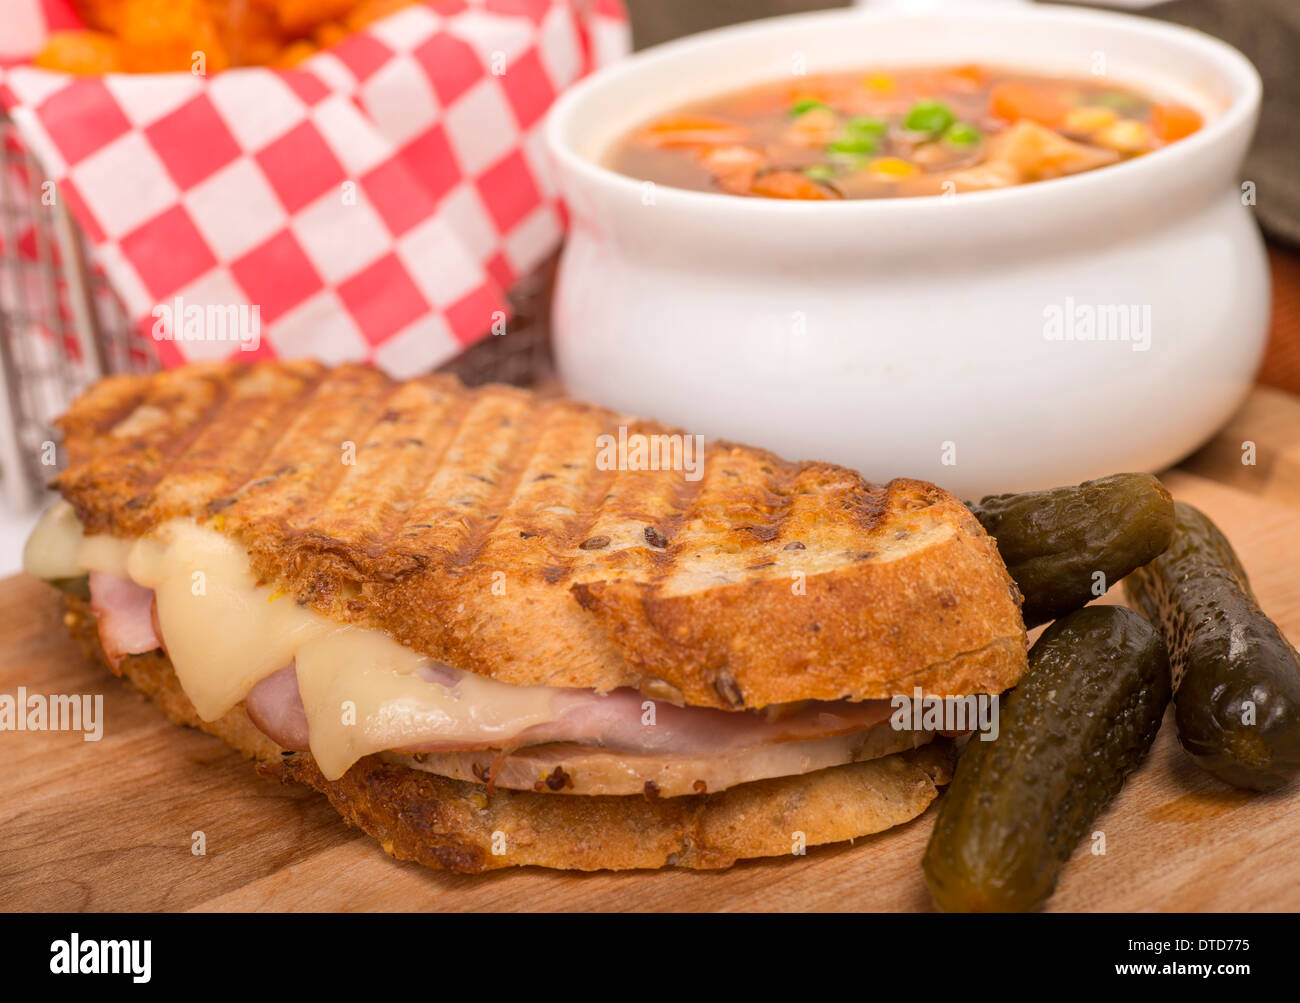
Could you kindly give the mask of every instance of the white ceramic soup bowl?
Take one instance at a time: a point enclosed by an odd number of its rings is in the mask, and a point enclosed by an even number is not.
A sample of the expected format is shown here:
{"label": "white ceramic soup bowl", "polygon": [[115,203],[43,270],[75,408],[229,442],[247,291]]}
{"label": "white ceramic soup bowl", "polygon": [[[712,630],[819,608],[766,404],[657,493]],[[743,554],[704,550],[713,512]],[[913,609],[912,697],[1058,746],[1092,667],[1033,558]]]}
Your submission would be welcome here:
{"label": "white ceramic soup bowl", "polygon": [[[585,80],[560,100],[548,122],[547,139],[572,222],[558,277],[553,322],[559,376],[574,395],[705,434],[764,446],[792,458],[823,459],[857,468],[873,481],[906,475],[932,480],[966,497],[1069,483],[1121,470],[1160,470],[1198,447],[1226,420],[1247,393],[1263,352],[1270,302],[1266,259],[1240,167],[1257,120],[1259,76],[1239,51],[1200,33],[1127,15],[1017,4],[926,14],[861,9],[780,18],[714,31],[651,49]],[[610,147],[631,128],[676,106],[791,74],[970,62],[1083,78],[1102,66],[1113,83],[1192,105],[1208,118],[1202,131],[1144,157],[1083,174],[1007,189],[945,196],[819,203],[747,198],[649,185],[601,166]]]}

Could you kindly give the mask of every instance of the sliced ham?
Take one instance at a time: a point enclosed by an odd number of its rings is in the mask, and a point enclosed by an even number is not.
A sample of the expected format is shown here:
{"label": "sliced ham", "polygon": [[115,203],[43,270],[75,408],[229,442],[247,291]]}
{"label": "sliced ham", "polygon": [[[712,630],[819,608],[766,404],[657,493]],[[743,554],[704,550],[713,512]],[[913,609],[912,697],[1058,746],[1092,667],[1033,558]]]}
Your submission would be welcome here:
{"label": "sliced ham", "polygon": [[495,787],[581,795],[671,797],[718,792],[737,785],[775,777],[800,775],[829,767],[874,759],[920,746],[934,739],[932,732],[896,730],[878,726],[870,731],[799,741],[770,743],[721,755],[653,755],[618,752],[564,743],[535,746],[495,758],[492,752],[458,752],[409,755],[385,752],[384,758],[417,769],[472,782],[491,782]]}
{"label": "sliced ham", "polygon": [[126,578],[92,570],[89,574],[90,609],[95,614],[102,648],[110,664],[116,672],[124,655],[145,653],[159,649],[162,645],[156,627],[153,609],[154,595],[152,590],[141,586]]}
{"label": "sliced ham", "polygon": [[[636,690],[619,689],[602,696],[592,691],[568,691],[559,698],[561,709],[555,721],[525,729],[510,744],[517,747],[553,742],[572,742],[609,749],[648,754],[717,755],[773,743],[793,742],[863,731],[886,721],[892,712],[889,700],[860,702],[810,702],[791,714],[774,720],[771,715],[755,712],[735,712],[708,708],[675,706],[669,703],[652,701]],[[411,751],[455,751],[437,744]]]}
{"label": "sliced ham", "polygon": [[[799,742],[866,731],[887,721],[892,711],[889,700],[860,702],[809,702],[782,716],[751,712],[730,712],[707,708],[679,707],[651,700],[632,689],[620,689],[604,695],[588,690],[556,690],[554,720],[507,734],[495,729],[491,735],[474,733],[472,715],[457,735],[445,735],[402,748],[406,753],[453,753],[506,747],[517,748],[560,742],[644,755],[718,756],[771,744]],[[245,709],[256,726],[285,749],[308,748],[308,720],[299,694],[294,666],[290,666],[261,681],[245,699]],[[431,686],[454,687],[462,672],[441,664],[420,669],[420,674]]]}
{"label": "sliced ham", "polygon": [[[630,755],[702,760],[783,744],[796,744],[869,731],[887,721],[892,711],[889,700],[859,702],[810,702],[757,712],[678,706],[648,698],[633,689],[618,689],[604,695],[591,690],[556,688],[550,702],[552,718],[541,723],[522,721],[517,731],[496,726],[488,732],[472,712],[453,722],[438,717],[438,733],[398,750],[405,753],[440,754],[523,748],[558,743]],[[93,571],[90,576],[91,605],[98,618],[101,641],[114,667],[123,655],[154,650],[164,646],[155,625],[153,591],[122,578]],[[309,726],[292,663],[260,681],[245,697],[244,708],[255,725],[281,747],[294,750],[309,749]],[[430,661],[417,670],[428,686],[454,690],[466,674],[452,667]]]}
{"label": "sliced ham", "polygon": [[299,692],[295,666],[291,664],[259,682],[247,695],[244,702],[245,710],[255,726],[284,749],[300,751],[309,749],[309,723]]}

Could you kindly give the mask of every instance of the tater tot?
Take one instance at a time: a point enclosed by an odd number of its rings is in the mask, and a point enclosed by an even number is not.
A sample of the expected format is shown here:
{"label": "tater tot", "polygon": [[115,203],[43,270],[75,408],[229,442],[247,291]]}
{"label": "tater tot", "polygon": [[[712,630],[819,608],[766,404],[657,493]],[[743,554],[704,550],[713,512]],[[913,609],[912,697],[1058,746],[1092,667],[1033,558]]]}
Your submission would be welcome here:
{"label": "tater tot", "polygon": [[76,74],[93,75],[115,72],[121,69],[121,56],[119,42],[113,36],[102,33],[84,30],[54,32],[48,37],[44,47],[34,60],[34,66]]}

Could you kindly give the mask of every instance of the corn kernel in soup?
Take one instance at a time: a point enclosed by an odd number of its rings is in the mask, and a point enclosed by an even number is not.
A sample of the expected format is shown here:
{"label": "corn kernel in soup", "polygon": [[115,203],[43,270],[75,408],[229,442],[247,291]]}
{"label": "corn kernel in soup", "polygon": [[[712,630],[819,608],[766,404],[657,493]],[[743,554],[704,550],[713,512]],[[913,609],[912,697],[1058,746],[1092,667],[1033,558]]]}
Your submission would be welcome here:
{"label": "corn kernel in soup", "polygon": [[634,178],[692,190],[772,198],[827,200],[929,195],[1007,187],[1088,171],[1143,155],[1198,131],[1203,125],[1199,112],[1099,80],[1044,77],[974,65],[954,67],[875,70],[797,78],[758,86],[680,108],[632,130],[615,145],[607,162],[614,170]]}

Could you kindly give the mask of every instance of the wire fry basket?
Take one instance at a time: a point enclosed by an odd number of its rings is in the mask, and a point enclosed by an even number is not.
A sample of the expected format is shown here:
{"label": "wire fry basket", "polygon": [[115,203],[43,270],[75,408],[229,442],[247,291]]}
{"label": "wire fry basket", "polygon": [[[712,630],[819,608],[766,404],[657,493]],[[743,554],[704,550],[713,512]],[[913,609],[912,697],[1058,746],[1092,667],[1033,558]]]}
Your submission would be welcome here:
{"label": "wire fry basket", "polygon": [[[147,335],[130,321],[81,232],[39,164],[25,148],[11,119],[0,113],[0,493],[12,511],[25,512],[38,504],[48,481],[57,470],[53,422],[90,383],[105,375],[156,370],[157,362]],[[550,378],[549,325],[550,298],[556,255],[510,290],[511,317],[507,336],[490,335],[442,367],[472,386],[491,381],[530,385]]]}

